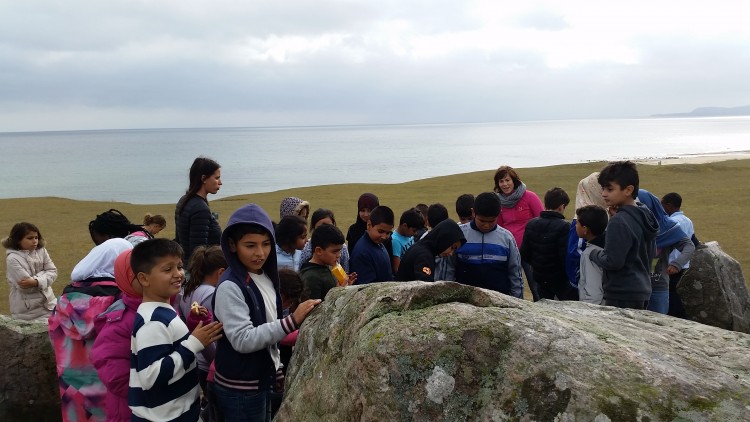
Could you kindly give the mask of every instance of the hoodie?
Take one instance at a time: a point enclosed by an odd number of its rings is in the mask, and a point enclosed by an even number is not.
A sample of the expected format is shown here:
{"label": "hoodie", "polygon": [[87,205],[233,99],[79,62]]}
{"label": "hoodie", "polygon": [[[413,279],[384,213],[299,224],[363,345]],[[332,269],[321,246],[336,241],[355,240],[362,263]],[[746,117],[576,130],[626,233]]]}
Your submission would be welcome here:
{"label": "hoodie", "polygon": [[[246,391],[269,391],[275,380],[275,375],[280,366],[279,351],[276,344],[288,334],[296,330],[298,326],[291,315],[282,319],[282,309],[279,291],[279,283],[273,226],[270,218],[262,208],[253,203],[239,208],[230,218],[226,228],[221,237],[221,246],[229,267],[222,275],[214,295],[214,303],[215,319],[223,323],[224,336],[217,342],[215,365],[215,382],[227,388]],[[271,243],[270,252],[262,267],[262,276],[251,275],[230,247],[230,233],[239,225],[253,225],[262,227],[268,235]],[[268,291],[260,280],[263,276],[270,280],[274,297],[268,297]],[[275,318],[269,320],[265,307],[275,302]]]}
{"label": "hoodie", "polygon": [[396,280],[401,281],[410,281],[415,280],[434,282],[435,262],[435,258],[458,241],[462,245],[466,243],[466,239],[461,229],[457,223],[450,219],[446,219],[438,224],[421,239],[410,248],[406,252],[403,256],[396,276]]}
{"label": "hoodie", "polygon": [[603,287],[605,300],[632,301],[648,301],[651,295],[650,264],[655,255],[655,239],[659,229],[659,225],[653,213],[645,206],[626,205],[619,208],[616,213],[609,221],[606,232],[606,236],[604,249],[592,251],[590,256],[591,261],[604,269]]}

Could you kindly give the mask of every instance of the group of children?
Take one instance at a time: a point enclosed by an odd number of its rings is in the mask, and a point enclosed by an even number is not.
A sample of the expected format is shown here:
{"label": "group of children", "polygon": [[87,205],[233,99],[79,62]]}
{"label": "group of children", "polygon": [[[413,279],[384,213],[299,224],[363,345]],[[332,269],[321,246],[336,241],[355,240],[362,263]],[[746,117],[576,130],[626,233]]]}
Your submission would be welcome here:
{"label": "group of children", "polygon": [[[73,269],[72,282],[57,300],[50,291],[57,274],[38,228],[28,223],[18,223],[3,244],[8,250],[8,280],[11,285],[11,311],[15,319],[49,319],[50,336],[56,352],[64,420],[198,420],[203,408],[203,420],[270,420],[275,400],[283,390],[283,373],[299,327],[332,287],[398,280],[449,280],[523,298],[522,260],[531,266],[541,298],[577,300],[612,306],[668,312],[670,291],[691,257],[695,239],[689,219],[679,212],[681,197],[670,193],[660,201],[639,186],[638,171],[632,162],[615,162],[580,182],[576,196],[576,218],[569,224],[562,216],[571,199],[563,189],[551,188],[544,196],[544,211],[525,226],[520,248],[513,234],[499,224],[504,205],[496,191],[461,195],[455,203],[459,222],[450,219],[445,205],[416,206],[403,212],[396,226],[394,212],[370,192],[359,197],[357,219],[344,237],[331,210],[319,209],[310,214],[310,204],[298,198],[283,199],[278,224],[261,208],[253,203],[234,211],[215,246],[197,246],[188,260],[178,242],[153,237],[155,227],[132,225],[115,209],[98,216],[89,226],[96,247]],[[669,217],[665,209],[681,218],[679,223]],[[183,261],[187,262],[189,277],[184,276]]]}

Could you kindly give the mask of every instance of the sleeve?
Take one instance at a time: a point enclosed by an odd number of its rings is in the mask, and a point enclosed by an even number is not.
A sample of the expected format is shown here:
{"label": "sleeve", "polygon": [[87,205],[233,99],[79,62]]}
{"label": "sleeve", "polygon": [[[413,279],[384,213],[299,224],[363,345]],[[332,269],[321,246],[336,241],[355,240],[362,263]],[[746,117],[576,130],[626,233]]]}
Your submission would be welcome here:
{"label": "sleeve", "polygon": [[34,278],[38,281],[40,291],[49,287],[53,284],[57,277],[57,269],[45,248],[40,250],[43,257],[43,270],[34,275]]}
{"label": "sleeve", "polygon": [[[530,246],[531,242],[529,240],[530,236],[529,233],[530,231],[528,225],[524,231],[523,237],[522,244],[519,250],[520,255],[523,260],[528,263],[531,263],[532,257],[532,247]],[[533,232],[533,224],[531,228]]]}
{"label": "sleeve", "polygon": [[558,264],[561,268],[565,268],[566,264],[568,247],[568,233],[569,235],[567,224],[561,227],[557,234],[557,246],[558,260]]}
{"label": "sleeve", "polygon": [[591,252],[590,257],[591,261],[605,270],[615,271],[624,268],[627,253],[632,243],[632,239],[627,234],[627,230],[626,223],[615,217],[611,220],[607,228],[605,240],[605,247],[601,250],[595,250]]}
{"label": "sleeve", "polygon": [[587,255],[595,251],[587,252],[585,250],[581,257],[580,269],[579,292],[579,300],[584,302],[596,304],[603,304],[603,292],[602,283],[603,273],[601,269],[589,259]]}
{"label": "sleeve", "polygon": [[11,286],[16,288],[20,288],[17,283],[21,280],[28,278],[33,276],[29,272],[28,264],[20,259],[15,255],[9,255],[6,257],[7,273],[7,278],[8,282]]}
{"label": "sleeve", "polygon": [[511,295],[515,297],[523,299],[523,295],[524,285],[522,275],[522,269],[520,255],[517,245],[512,235],[508,235],[509,243],[508,270],[508,275],[511,287]]}
{"label": "sleeve", "polygon": [[188,249],[185,253],[189,260],[189,258],[193,250],[198,246],[207,244],[210,230],[210,221],[212,217],[208,206],[202,206],[189,216],[189,224]]}
{"label": "sleeve", "polygon": [[306,272],[304,276],[302,277],[304,286],[307,290],[309,299],[323,299],[322,294],[322,287],[321,280],[314,274],[309,273],[311,272]]}
{"label": "sleeve", "polygon": [[197,328],[198,324],[202,322],[204,326],[212,322],[213,318],[213,315],[210,309],[208,309],[208,313],[204,316],[196,315],[192,312],[188,312],[186,316],[186,324],[190,333]]}
{"label": "sleeve", "polygon": [[99,377],[107,390],[120,397],[127,398],[129,385],[131,356],[130,351],[130,343],[132,334],[132,330],[115,324],[106,324],[97,337],[91,352],[92,362],[97,371]]}
{"label": "sleeve", "polygon": [[542,203],[540,199],[536,193],[527,190],[528,196],[528,201],[531,212],[534,218],[539,217],[544,208]]}
{"label": "sleeve", "polygon": [[189,334],[186,339],[173,345],[169,327],[158,321],[150,321],[141,326],[135,333],[136,371],[143,389],[148,390],[156,386],[167,388],[172,380],[181,378],[186,374],[197,354],[203,350],[203,344],[195,337]]}
{"label": "sleeve", "polygon": [[352,272],[357,272],[358,276],[356,284],[365,284],[375,282],[377,277],[373,261],[364,253],[359,253],[353,257],[350,263]]}
{"label": "sleeve", "polygon": [[344,269],[347,274],[350,272],[349,268],[350,268],[349,264],[350,258],[348,248],[346,244],[344,244],[342,249],[341,251],[341,255],[339,261],[339,262]]}
{"label": "sleeve", "polygon": [[287,335],[298,328],[292,314],[282,319],[255,326],[249,315],[249,308],[239,287],[231,282],[222,282],[217,288],[215,296],[215,310],[217,318],[223,323],[223,332],[233,349],[240,353],[251,353],[277,343]]}
{"label": "sleeve", "polygon": [[581,243],[575,228],[576,224],[575,218],[571,223],[567,239],[565,268],[569,281],[575,285],[579,284],[578,283],[581,252]]}
{"label": "sleeve", "polygon": [[434,281],[435,271],[435,257],[428,257],[427,254],[420,254],[415,260],[412,270],[415,279],[419,281],[431,282]]}
{"label": "sleeve", "polygon": [[674,245],[674,249],[678,250],[680,252],[669,264],[681,269],[689,262],[696,248],[693,243],[688,237],[684,237]]}

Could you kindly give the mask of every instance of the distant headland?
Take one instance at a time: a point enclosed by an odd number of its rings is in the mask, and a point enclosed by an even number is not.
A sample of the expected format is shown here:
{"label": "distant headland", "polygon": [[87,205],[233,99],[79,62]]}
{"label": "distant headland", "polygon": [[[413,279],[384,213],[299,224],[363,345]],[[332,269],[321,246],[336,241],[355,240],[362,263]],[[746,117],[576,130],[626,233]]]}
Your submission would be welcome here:
{"label": "distant headland", "polygon": [[750,105],[744,105],[746,106],[730,107],[703,107],[697,108],[690,112],[684,113],[656,114],[649,116],[655,118],[684,117],[710,117],[733,116],[750,116]]}

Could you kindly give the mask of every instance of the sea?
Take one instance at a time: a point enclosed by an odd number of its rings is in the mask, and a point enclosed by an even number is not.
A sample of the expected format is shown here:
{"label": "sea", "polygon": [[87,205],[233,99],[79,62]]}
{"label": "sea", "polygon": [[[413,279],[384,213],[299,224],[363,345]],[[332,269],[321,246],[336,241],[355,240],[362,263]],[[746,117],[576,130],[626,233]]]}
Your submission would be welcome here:
{"label": "sea", "polygon": [[396,183],[438,176],[493,169],[502,165],[523,168],[603,160],[668,158],[678,156],[746,151],[750,149],[750,118],[742,117],[614,119],[604,120],[562,120],[495,123],[292,127],[103,130],[40,132],[0,132],[0,160],[4,181],[0,198],[55,196],[80,200],[113,201],[140,204],[173,204],[187,189],[189,167],[196,156],[208,156],[221,164],[223,187],[212,199],[242,194],[266,192],[298,187],[348,183]]}

